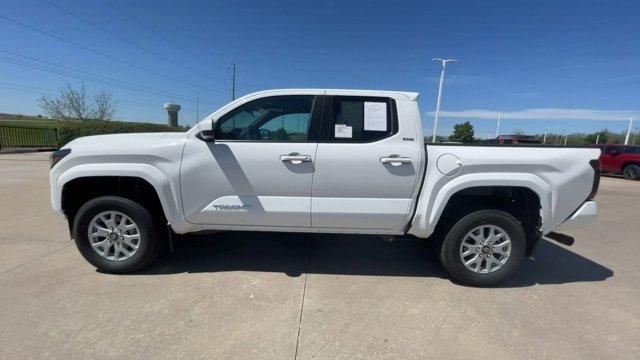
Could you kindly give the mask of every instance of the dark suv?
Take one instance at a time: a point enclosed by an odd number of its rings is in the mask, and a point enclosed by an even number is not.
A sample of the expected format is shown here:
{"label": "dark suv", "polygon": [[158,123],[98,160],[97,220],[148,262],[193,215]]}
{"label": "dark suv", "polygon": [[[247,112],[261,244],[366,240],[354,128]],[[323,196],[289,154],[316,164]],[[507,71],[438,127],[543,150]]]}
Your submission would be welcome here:
{"label": "dark suv", "polygon": [[640,146],[629,146],[613,144],[602,144],[600,145],[591,145],[601,148],[602,152],[600,158],[600,167],[602,172],[607,172],[621,174],[627,179],[640,179]]}
{"label": "dark suv", "polygon": [[498,135],[495,140],[499,144],[540,144],[543,142],[533,136],[523,135]]}

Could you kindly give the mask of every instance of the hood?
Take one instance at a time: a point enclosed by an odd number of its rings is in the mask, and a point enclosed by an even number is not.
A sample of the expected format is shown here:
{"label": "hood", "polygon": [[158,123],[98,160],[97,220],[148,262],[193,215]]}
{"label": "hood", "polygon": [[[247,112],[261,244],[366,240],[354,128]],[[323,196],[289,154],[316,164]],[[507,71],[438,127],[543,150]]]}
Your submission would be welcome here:
{"label": "hood", "polygon": [[101,135],[82,137],[74,140],[65,145],[63,148],[71,148],[71,157],[82,156],[94,156],[107,157],[119,161],[124,160],[127,155],[153,155],[162,154],[168,151],[172,153],[182,148],[188,134],[181,132],[172,132],[170,133],[133,133]]}
{"label": "hood", "polygon": [[97,135],[81,137],[73,140],[62,147],[67,148],[81,145],[98,146],[104,145],[115,146],[121,145],[123,146],[134,145],[131,143],[150,142],[154,142],[161,139],[169,133],[126,133],[124,134],[117,134]]}
{"label": "hood", "polygon": [[[183,148],[187,138],[187,133],[181,132],[172,132],[168,133],[136,133],[101,135],[78,138],[68,143],[63,147],[71,150],[51,169],[51,179],[57,178],[70,169],[77,166],[83,166],[83,170],[78,169],[80,175],[84,171],[89,171],[90,175],[83,176],[126,176],[128,169],[134,168],[141,169],[143,165],[149,165],[158,169],[163,172],[169,173],[179,168]],[[102,164],[109,164],[110,170],[106,171]]]}

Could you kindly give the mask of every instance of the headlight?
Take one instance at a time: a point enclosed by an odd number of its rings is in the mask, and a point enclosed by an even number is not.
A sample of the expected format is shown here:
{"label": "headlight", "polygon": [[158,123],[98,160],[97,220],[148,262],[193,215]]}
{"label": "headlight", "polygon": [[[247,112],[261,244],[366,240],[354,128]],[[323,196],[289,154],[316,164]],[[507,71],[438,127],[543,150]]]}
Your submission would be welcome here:
{"label": "headlight", "polygon": [[71,149],[65,148],[58,150],[52,152],[50,156],[50,167],[52,168],[61,160],[66,156],[71,153]]}

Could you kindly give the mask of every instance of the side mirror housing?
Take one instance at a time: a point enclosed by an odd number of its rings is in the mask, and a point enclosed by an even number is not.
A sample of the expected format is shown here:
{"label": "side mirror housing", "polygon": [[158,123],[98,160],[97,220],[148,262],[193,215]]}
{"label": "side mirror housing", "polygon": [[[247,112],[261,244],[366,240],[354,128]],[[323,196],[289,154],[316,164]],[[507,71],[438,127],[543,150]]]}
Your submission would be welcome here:
{"label": "side mirror housing", "polygon": [[213,120],[209,120],[211,121],[206,121],[198,124],[198,127],[199,131],[196,135],[196,137],[203,141],[208,142],[214,142],[215,140],[213,126],[214,128],[214,124]]}

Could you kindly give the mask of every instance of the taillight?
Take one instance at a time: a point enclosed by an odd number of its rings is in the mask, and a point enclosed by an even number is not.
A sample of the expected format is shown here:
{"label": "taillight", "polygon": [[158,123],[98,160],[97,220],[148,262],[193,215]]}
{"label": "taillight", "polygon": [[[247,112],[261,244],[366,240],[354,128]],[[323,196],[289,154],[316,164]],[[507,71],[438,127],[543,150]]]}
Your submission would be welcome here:
{"label": "taillight", "polygon": [[587,200],[591,200],[594,199],[597,193],[599,187],[600,179],[600,163],[598,159],[594,159],[589,161],[589,165],[593,168],[594,172],[594,176],[593,181],[591,193],[588,195]]}

